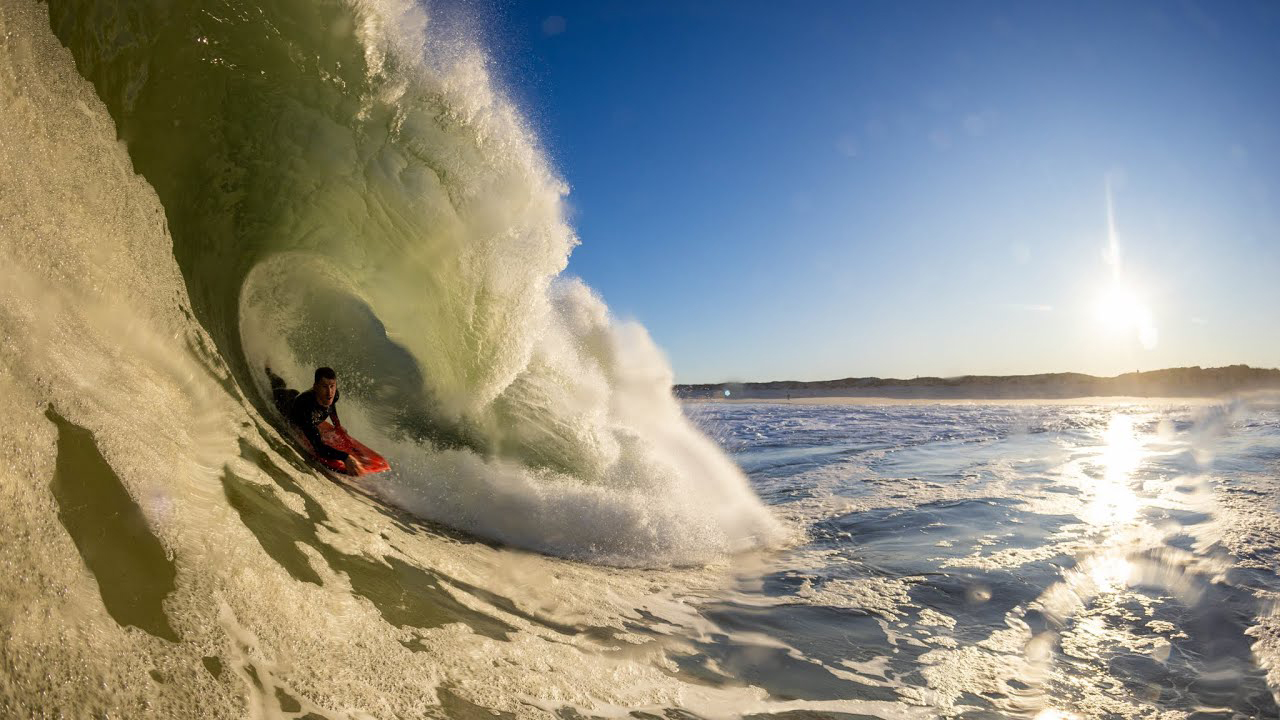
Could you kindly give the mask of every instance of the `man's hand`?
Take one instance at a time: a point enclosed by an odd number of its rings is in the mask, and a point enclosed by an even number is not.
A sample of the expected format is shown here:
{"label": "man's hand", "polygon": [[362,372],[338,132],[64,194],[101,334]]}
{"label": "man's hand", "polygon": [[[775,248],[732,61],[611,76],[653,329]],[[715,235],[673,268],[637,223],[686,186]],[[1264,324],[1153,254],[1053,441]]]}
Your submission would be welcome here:
{"label": "man's hand", "polygon": [[355,455],[353,454],[347,458],[346,464],[347,474],[354,476],[359,476],[364,470],[363,466]]}

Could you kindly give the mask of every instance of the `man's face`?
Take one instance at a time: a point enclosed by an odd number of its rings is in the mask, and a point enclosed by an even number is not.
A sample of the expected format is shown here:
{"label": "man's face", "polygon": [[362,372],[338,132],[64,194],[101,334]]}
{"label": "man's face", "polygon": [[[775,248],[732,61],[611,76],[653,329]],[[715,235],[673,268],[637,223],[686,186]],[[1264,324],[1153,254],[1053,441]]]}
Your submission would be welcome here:
{"label": "man's face", "polygon": [[331,405],[337,393],[337,380],[325,378],[316,382],[314,386],[315,395],[317,400],[322,406],[327,407]]}

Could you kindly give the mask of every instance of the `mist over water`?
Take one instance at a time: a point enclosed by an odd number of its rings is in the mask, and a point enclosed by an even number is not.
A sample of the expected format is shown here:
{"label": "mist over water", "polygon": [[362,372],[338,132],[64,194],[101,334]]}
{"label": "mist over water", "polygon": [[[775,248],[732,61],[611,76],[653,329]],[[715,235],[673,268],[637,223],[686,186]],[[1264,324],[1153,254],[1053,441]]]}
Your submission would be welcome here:
{"label": "mist over water", "polygon": [[[1277,655],[1277,422],[1275,405],[930,407],[680,406],[670,396],[670,367],[641,326],[616,322],[590,287],[559,275],[576,240],[562,218],[564,189],[459,22],[439,27],[429,9],[393,3],[148,4],[0,1],[0,255],[9,267],[0,289],[0,385],[7,407],[1,470],[0,715],[241,718],[757,716],[1274,717]],[[264,400],[261,367],[268,362],[297,387],[322,363],[342,374],[344,423],[391,459],[395,473],[351,482],[317,472],[278,431]]]}

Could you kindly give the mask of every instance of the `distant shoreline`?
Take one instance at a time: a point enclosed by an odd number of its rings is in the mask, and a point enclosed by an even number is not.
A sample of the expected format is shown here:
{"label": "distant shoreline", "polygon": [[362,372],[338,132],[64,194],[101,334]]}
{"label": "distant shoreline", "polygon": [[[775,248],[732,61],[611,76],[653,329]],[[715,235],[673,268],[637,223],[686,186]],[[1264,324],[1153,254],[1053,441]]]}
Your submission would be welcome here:
{"label": "distant shoreline", "polygon": [[702,405],[769,404],[874,406],[957,405],[1111,405],[1165,404],[1205,405],[1220,401],[1222,397],[1206,397],[1200,396],[1172,397],[1101,396],[1061,398],[938,398],[916,397],[912,398],[865,396],[794,396],[790,398],[759,398],[741,397],[719,398],[680,398],[683,403]]}
{"label": "distant shoreline", "polygon": [[1028,401],[1043,403],[1112,399],[1132,401],[1213,399],[1244,394],[1280,391],[1280,370],[1236,365],[1220,368],[1175,368],[1105,377],[1069,373],[1011,376],[966,376],[951,378],[924,377],[911,379],[851,378],[823,381],[785,381],[674,385],[672,391],[679,400],[711,402],[801,402],[828,404],[904,404],[954,402],[963,403],[1002,403]]}

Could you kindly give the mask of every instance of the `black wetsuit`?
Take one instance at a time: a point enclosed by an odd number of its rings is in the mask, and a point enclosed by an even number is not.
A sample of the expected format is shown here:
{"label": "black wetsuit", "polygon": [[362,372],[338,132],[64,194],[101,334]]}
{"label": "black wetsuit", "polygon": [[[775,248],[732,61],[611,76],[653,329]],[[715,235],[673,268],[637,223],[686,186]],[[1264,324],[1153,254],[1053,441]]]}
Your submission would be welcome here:
{"label": "black wetsuit", "polygon": [[286,387],[284,381],[268,369],[268,377],[271,383],[275,405],[290,423],[301,431],[317,454],[322,458],[346,461],[349,457],[348,453],[324,444],[317,426],[331,416],[336,426],[340,424],[336,410],[336,405],[340,395],[340,391],[336,393],[332,402],[328,407],[321,406],[316,399],[314,390],[308,390],[300,393]]}

